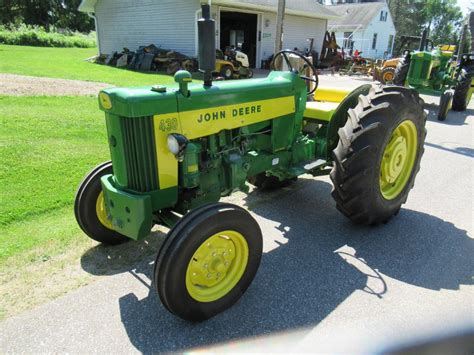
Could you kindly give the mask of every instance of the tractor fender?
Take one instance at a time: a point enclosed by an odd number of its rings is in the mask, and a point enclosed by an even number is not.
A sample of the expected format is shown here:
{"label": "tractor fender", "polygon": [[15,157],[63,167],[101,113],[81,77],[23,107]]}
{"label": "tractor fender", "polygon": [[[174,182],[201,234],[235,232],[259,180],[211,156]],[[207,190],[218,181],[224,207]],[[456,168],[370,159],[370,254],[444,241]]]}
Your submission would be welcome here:
{"label": "tractor fender", "polygon": [[331,160],[331,153],[336,147],[338,143],[339,138],[338,133],[339,128],[343,127],[347,121],[349,109],[357,107],[359,96],[368,94],[372,86],[371,84],[365,84],[355,89],[344,98],[339,105],[333,115],[328,125],[327,131],[326,144],[326,158],[328,161]]}

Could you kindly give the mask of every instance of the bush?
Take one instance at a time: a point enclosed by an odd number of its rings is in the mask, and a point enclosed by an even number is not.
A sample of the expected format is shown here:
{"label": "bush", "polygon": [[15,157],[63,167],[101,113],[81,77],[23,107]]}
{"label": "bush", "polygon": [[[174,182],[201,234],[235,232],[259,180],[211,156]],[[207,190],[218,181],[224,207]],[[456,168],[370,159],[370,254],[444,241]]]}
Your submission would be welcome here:
{"label": "bush", "polygon": [[61,31],[57,29],[50,28],[48,32],[45,28],[37,26],[31,26],[23,24],[15,28],[0,26],[0,44],[21,45],[25,45],[47,47],[72,47],[87,48],[96,47],[95,32],[84,34],[77,32],[65,31]]}

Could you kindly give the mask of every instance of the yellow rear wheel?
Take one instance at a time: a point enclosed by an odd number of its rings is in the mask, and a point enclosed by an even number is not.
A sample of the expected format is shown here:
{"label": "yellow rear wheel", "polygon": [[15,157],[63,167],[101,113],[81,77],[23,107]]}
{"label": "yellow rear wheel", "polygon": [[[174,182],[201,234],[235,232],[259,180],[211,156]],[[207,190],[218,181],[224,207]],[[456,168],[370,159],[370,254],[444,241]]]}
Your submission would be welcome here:
{"label": "yellow rear wheel", "polygon": [[334,187],[332,193],[339,211],[356,223],[373,225],[386,222],[400,211],[402,204],[406,202],[409,193],[414,184],[414,180],[419,169],[425,135],[426,113],[423,109],[423,102],[415,90],[397,86],[375,86],[365,98],[360,98],[357,106],[348,112],[349,116],[344,126],[338,131],[340,138],[338,145],[333,152],[334,167],[330,174]]}
{"label": "yellow rear wheel", "polygon": [[387,145],[384,150],[381,163],[379,183],[381,192],[384,198],[390,200],[396,198],[404,189],[412,173],[417,151],[417,130],[415,124],[409,120],[405,120],[398,125],[394,130]]}

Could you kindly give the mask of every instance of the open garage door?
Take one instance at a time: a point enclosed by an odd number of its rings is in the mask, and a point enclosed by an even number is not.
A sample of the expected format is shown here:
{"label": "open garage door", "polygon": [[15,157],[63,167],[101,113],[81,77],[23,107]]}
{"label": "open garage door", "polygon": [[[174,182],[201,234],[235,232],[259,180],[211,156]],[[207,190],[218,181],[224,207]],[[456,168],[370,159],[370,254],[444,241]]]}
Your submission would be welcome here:
{"label": "open garage door", "polygon": [[234,46],[234,48],[238,48],[248,56],[250,67],[255,68],[257,55],[257,31],[258,15],[251,13],[237,12],[221,10],[220,15],[220,49],[224,51],[228,46]]}

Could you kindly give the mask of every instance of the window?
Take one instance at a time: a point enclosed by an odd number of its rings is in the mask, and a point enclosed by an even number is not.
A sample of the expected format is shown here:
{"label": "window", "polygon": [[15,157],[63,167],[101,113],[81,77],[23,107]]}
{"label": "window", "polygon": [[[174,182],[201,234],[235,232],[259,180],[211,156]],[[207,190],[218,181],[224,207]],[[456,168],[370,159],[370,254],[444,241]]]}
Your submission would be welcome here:
{"label": "window", "polygon": [[352,38],[353,32],[344,32],[344,38],[343,47],[346,49],[353,49],[353,42]]}
{"label": "window", "polygon": [[378,20],[383,21],[384,21],[384,11],[381,11],[380,15],[380,19]]}
{"label": "window", "polygon": [[376,49],[377,41],[377,33],[375,33],[373,34],[372,49]]}
{"label": "window", "polygon": [[389,35],[389,38],[387,50],[388,53],[391,53],[394,37],[394,35]]}

